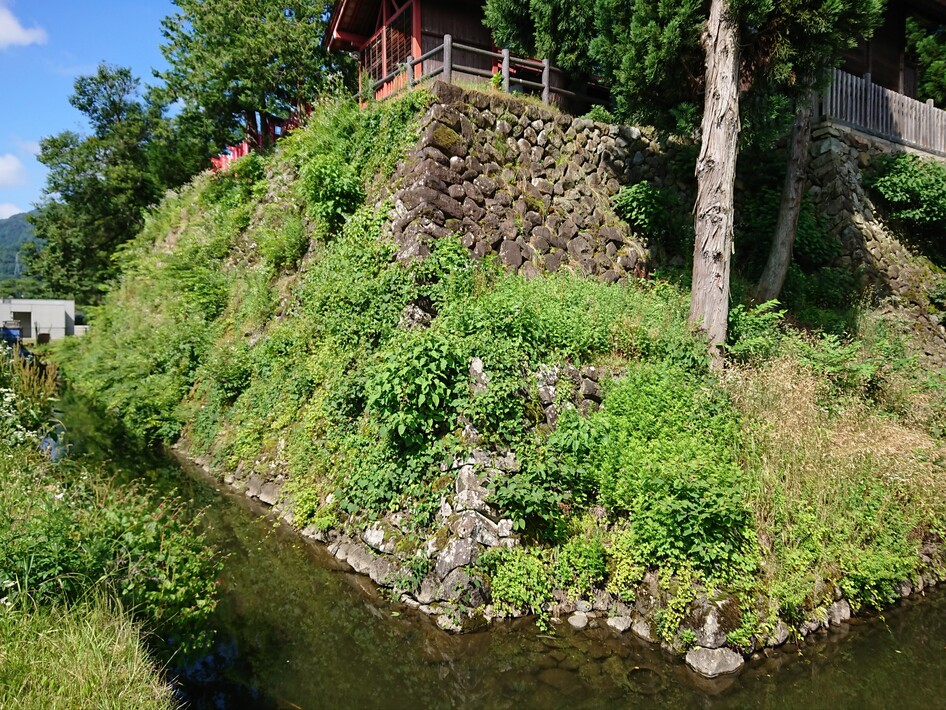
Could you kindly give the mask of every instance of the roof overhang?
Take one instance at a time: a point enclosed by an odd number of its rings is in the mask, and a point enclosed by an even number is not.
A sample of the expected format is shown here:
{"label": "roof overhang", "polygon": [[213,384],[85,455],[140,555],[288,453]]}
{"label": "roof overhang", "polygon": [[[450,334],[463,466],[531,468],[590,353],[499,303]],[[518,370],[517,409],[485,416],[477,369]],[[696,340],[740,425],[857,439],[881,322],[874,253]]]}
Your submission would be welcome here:
{"label": "roof overhang", "polygon": [[325,44],[328,49],[340,51],[356,51],[362,47],[375,32],[378,15],[380,10],[381,0],[339,0],[333,8],[326,35]]}

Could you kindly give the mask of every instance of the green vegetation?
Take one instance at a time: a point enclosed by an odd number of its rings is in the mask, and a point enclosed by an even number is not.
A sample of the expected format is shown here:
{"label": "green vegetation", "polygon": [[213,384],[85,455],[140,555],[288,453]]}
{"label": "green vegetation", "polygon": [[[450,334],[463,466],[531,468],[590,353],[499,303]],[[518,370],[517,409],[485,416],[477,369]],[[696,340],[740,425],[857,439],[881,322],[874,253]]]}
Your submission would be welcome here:
{"label": "green vegetation", "polygon": [[54,708],[69,708],[77,710],[140,708],[150,710],[169,710],[177,706],[172,689],[155,670],[154,661],[146,650],[146,639],[129,614],[103,598],[96,597],[70,606],[59,604],[51,607],[34,605],[25,600],[0,605],[0,706],[29,709]]}
{"label": "green vegetation", "polygon": [[915,17],[908,17],[906,23],[906,35],[909,58],[915,61],[917,66],[917,98],[923,102],[932,99],[937,107],[946,109],[946,28]]}
{"label": "green vegetation", "polygon": [[77,78],[69,103],[86,117],[90,131],[87,136],[67,131],[41,139],[38,160],[49,169],[41,204],[30,218],[39,241],[28,253],[29,275],[41,282],[44,297],[74,298],[81,303],[96,303],[117,272],[112,257],[118,246],[132,238],[142,225],[142,212],[167,189],[177,186],[208,165],[211,148],[205,134],[186,112],[170,119],[163,115],[164,108],[153,92],[141,97],[138,79],[126,68],[101,64],[95,74]]}
{"label": "green vegetation", "polygon": [[[816,211],[810,198],[806,195],[801,201],[791,261],[779,299],[791,312],[793,320],[798,324],[843,335],[854,331],[858,298],[858,274],[850,269],[838,268],[835,263],[841,252],[841,243],[837,234],[832,234]],[[736,196],[736,254],[734,258],[737,272],[733,288],[736,302],[743,300],[746,289],[741,279],[757,281],[771,249],[778,217],[784,169],[779,158],[766,151],[752,150],[748,155],[746,171],[740,174],[745,186]],[[739,313],[730,315],[731,327],[740,321]]]}
{"label": "green vegetation", "polygon": [[275,4],[261,0],[174,0],[175,12],[162,21],[162,32],[165,42],[160,48],[170,67],[157,75],[166,83],[158,90],[168,104],[179,100],[187,112],[208,124],[219,148],[239,131],[254,146],[264,146],[269,126],[316,99],[327,84],[352,76],[354,67],[350,57],[342,53],[334,54],[325,49],[323,41],[328,17],[325,3],[302,0],[287,4]]}
{"label": "green vegetation", "polygon": [[0,282],[15,277],[15,267],[18,254],[23,246],[33,239],[33,230],[27,219],[29,213],[22,213],[0,220]]}
{"label": "green vegetation", "polygon": [[[941,561],[922,559],[920,550],[946,532],[946,485],[941,442],[945,391],[908,357],[901,325],[867,313],[845,315],[843,330],[823,336],[793,331],[775,304],[736,309],[728,349],[732,366],[723,376],[709,372],[705,347],[686,326],[687,294],[659,279],[617,287],[562,274],[526,280],[470,256],[454,238],[438,239],[424,261],[399,262],[385,233],[391,205],[371,206],[405,147],[417,139],[414,119],[429,99],[421,93],[361,111],[350,102],[325,100],[316,107],[311,122],[268,156],[249,156],[221,174],[201,176],[152,211],[140,236],[122,251],[123,279],[94,315],[93,335],[64,345],[57,355],[72,383],[100,401],[142,439],[176,438],[223,469],[287,473],[298,525],[359,527],[397,510],[412,540],[433,536],[449,463],[478,447],[514,456],[517,465],[487,481],[491,501],[514,525],[527,546],[487,553],[477,565],[488,580],[495,610],[543,612],[554,588],[576,598],[603,587],[630,601],[648,570],[656,570],[668,602],[657,625],[671,637],[696,584],[734,594],[745,615],[736,637],[747,649],[777,614],[800,622],[841,588],[853,605],[880,605],[895,597],[894,585]],[[651,204],[669,198],[661,192],[641,191],[618,201],[643,232],[666,228]],[[799,257],[824,266],[832,245],[813,222]],[[576,374],[589,365],[599,372],[601,408],[583,406]],[[557,423],[550,427],[537,388],[554,380]]]}
{"label": "green vegetation", "polygon": [[[49,426],[50,406],[56,393],[56,373],[51,367],[27,361],[7,348],[0,350],[0,595],[0,704],[14,697],[25,707],[38,707],[54,699],[63,707],[89,707],[170,706],[170,695],[151,659],[152,652],[167,659],[174,652],[186,654],[203,649],[210,638],[205,623],[215,604],[215,579],[218,567],[202,537],[174,497],[160,497],[140,486],[116,483],[107,474],[69,458],[54,462],[38,450],[41,437]],[[145,645],[139,624],[155,635]]]}
{"label": "green vegetation", "polygon": [[943,231],[946,226],[946,167],[939,161],[907,153],[899,153],[885,157],[873,166],[869,182],[870,186],[880,198],[880,202],[888,217],[901,226],[904,236],[942,266],[945,256],[940,242]]}

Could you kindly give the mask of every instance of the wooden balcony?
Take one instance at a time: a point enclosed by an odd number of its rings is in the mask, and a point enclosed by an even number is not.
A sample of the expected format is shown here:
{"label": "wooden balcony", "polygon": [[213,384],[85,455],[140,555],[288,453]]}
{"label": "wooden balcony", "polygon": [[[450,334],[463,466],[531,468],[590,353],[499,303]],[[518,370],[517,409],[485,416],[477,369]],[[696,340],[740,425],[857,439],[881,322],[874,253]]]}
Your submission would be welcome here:
{"label": "wooden balcony", "polygon": [[870,75],[860,77],[835,69],[834,81],[823,96],[818,99],[815,109],[815,116],[906,146],[946,158],[946,111],[936,108],[931,101],[924,103],[878,85],[871,82]]}
{"label": "wooden balcony", "polygon": [[441,44],[435,46],[418,57],[407,56],[384,76],[377,76],[381,62],[370,63],[364,59],[373,55],[363,53],[361,78],[363,95],[380,100],[414,87],[419,83],[438,77],[449,83],[458,80],[476,82],[494,81],[506,92],[532,93],[540,96],[545,103],[561,104],[566,101],[576,101],[586,104],[607,103],[608,90],[599,83],[589,83],[586,92],[579,93],[566,89],[566,74],[546,60],[535,60],[512,56],[508,49],[490,50],[453,41],[451,35],[445,35]]}

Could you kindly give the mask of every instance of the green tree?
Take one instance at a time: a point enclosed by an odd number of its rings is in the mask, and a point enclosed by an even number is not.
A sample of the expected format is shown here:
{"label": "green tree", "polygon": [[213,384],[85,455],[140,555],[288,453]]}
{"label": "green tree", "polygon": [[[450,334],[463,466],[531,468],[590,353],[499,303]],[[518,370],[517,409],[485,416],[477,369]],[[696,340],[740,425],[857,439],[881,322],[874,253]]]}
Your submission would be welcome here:
{"label": "green tree", "polygon": [[325,50],[322,41],[326,29],[327,5],[324,0],[285,0],[275,3],[264,0],[174,0],[179,11],[163,20],[165,44],[160,47],[171,68],[157,75],[166,83],[165,94],[169,100],[182,100],[186,106],[202,114],[214,129],[214,136],[220,146],[240,131],[254,146],[261,146],[270,124],[275,118],[287,116],[291,110],[312,102],[334,76],[351,72],[351,59],[334,55]]}
{"label": "green tree", "polygon": [[27,255],[30,275],[43,283],[47,295],[72,296],[81,302],[96,302],[116,270],[111,257],[118,246],[133,237],[142,226],[143,212],[165,189],[177,186],[208,164],[207,140],[198,133],[189,133],[184,114],[173,119],[165,118],[161,107],[139,95],[139,81],[129,69],[101,64],[95,74],[77,78],[69,102],[87,117],[92,133],[84,137],[71,130],[41,139],[39,161],[49,168],[40,207],[30,218],[39,241]]}
{"label": "green tree", "polygon": [[850,0],[843,2],[800,0],[787,0],[780,4],[780,16],[776,26],[782,34],[784,47],[769,80],[774,90],[790,97],[795,109],[795,117],[789,138],[787,170],[783,186],[778,218],[768,259],[753,294],[757,302],[764,303],[780,296],[791,261],[801,207],[810,141],[813,93],[824,88],[831,75],[831,70],[840,63],[843,52],[870,36],[881,21],[885,3],[881,0]]}
{"label": "green tree", "polygon": [[906,26],[908,48],[917,65],[917,98],[923,101],[932,99],[938,108],[946,108],[946,27],[928,23],[914,17],[909,17]]}
{"label": "green tree", "polygon": [[87,117],[93,133],[85,138],[70,130],[41,140],[38,160],[49,169],[40,210],[32,218],[37,237],[43,240],[43,247],[30,258],[30,271],[44,282],[51,294],[72,295],[80,301],[95,301],[112,272],[110,257],[117,245],[133,236],[141,224],[141,210],[158,196],[158,188],[147,170],[147,156],[144,147],[149,135],[148,113],[137,95],[139,83],[129,69],[101,64],[95,75],[79,77],[69,102]]}
{"label": "green tree", "polygon": [[[597,32],[591,48],[614,91],[618,115],[665,127],[690,128],[702,115],[700,155],[696,165],[697,197],[694,208],[695,240],[691,322],[707,332],[713,352],[725,340],[729,303],[729,270],[733,243],[732,224],[734,179],[744,113],[748,106],[769,108],[780,104],[765,97],[784,96],[802,106],[812,88],[840,58],[840,53],[867,35],[880,19],[882,0],[729,0],[668,2],[660,0],[598,0],[596,6]],[[793,234],[792,208],[797,213],[797,200],[785,201],[787,227],[781,234]],[[756,95],[757,101],[743,101],[746,95]]]}
{"label": "green tree", "polygon": [[596,32],[590,49],[611,86],[616,115],[623,120],[651,124],[658,128],[690,132],[699,125],[700,101],[703,89],[703,52],[700,43],[700,35],[707,19],[702,0],[682,0],[678,2],[657,2],[653,0],[596,0]]}
{"label": "green tree", "polygon": [[596,31],[594,18],[595,0],[532,0],[528,3],[515,0],[487,0],[484,10],[484,22],[492,31],[496,44],[509,49],[520,56],[548,58],[554,65],[578,78],[586,77],[593,70],[594,60],[587,48]]}

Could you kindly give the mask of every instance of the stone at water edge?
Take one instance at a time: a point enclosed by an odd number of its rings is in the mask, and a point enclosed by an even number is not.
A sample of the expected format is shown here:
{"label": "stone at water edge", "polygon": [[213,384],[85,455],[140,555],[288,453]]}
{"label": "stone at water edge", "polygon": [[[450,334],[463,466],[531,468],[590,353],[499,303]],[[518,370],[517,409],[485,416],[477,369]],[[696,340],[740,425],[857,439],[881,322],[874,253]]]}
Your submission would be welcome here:
{"label": "stone at water edge", "polygon": [[657,637],[653,632],[649,623],[645,618],[640,618],[632,623],[632,629],[633,633],[647,642],[654,643],[657,641]]}
{"label": "stone at water edge", "polygon": [[733,650],[726,648],[711,649],[700,647],[696,647],[687,653],[685,659],[688,666],[694,671],[707,678],[713,678],[738,671],[745,664],[742,656]]}
{"label": "stone at water edge", "polygon": [[453,569],[470,564],[475,561],[478,552],[476,543],[469,539],[462,539],[454,538],[449,542],[439,558],[434,570],[438,580],[442,581]]}
{"label": "stone at water edge", "polygon": [[606,622],[609,627],[620,633],[623,633],[631,627],[632,621],[629,616],[617,616],[608,618]]}
{"label": "stone at water edge", "polygon": [[568,623],[577,630],[585,628],[588,624],[588,618],[586,613],[580,611],[571,615],[568,619]]}
{"label": "stone at water edge", "polygon": [[767,640],[766,645],[775,647],[783,644],[788,640],[790,633],[790,629],[780,618],[775,628]]}
{"label": "stone at water edge", "polygon": [[851,610],[850,605],[846,600],[842,600],[835,602],[828,608],[827,617],[829,623],[835,627],[849,620],[851,616]]}

